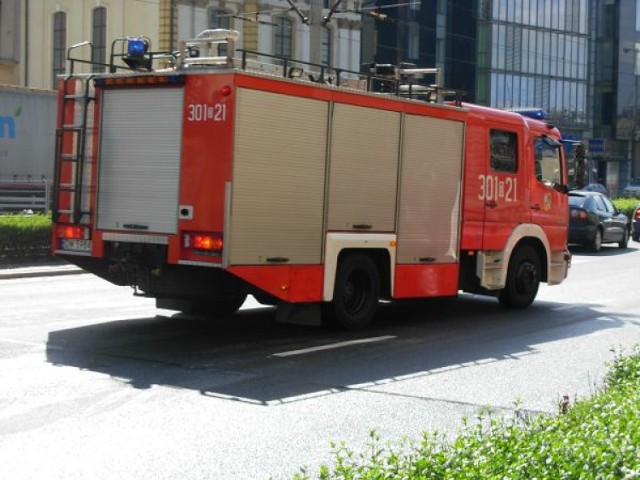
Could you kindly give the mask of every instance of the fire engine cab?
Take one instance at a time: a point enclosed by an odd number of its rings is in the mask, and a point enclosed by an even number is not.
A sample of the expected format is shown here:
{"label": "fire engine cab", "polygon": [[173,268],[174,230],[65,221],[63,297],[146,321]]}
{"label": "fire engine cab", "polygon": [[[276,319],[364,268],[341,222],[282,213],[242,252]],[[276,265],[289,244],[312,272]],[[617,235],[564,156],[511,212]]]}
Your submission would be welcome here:
{"label": "fire engine cab", "polygon": [[114,42],[105,73],[74,73],[88,44],[73,45],[68,54],[70,73],[60,81],[55,175],[53,253],[115,284],[132,286],[138,295],[155,298],[159,308],[226,316],[238,310],[248,295],[283,312],[301,312],[348,329],[362,328],[373,320],[381,300],[455,296],[461,291],[494,296],[507,308],[525,308],[535,299],[540,282],[559,285],[567,275],[570,259],[567,247],[567,173],[559,131],[542,119],[461,102],[459,93],[443,87],[441,70],[373,65],[369,73],[354,72],[236,49],[237,31],[209,30],[181,44],[178,52],[152,53],[148,39],[126,38]]}

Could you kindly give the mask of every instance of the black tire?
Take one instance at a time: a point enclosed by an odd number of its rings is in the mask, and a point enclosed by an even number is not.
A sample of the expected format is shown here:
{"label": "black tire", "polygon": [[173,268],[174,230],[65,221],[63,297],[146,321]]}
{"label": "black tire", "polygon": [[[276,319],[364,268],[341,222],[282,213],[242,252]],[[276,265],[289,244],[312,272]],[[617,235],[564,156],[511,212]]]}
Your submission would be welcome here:
{"label": "black tire", "polygon": [[214,301],[208,300],[200,300],[194,302],[192,312],[205,316],[214,318],[226,316],[230,315],[238,311],[247,298],[247,294],[242,292],[238,292],[231,295],[227,299]]}
{"label": "black tire", "polygon": [[505,287],[499,293],[498,298],[501,304],[507,308],[518,309],[528,307],[534,300],[537,294],[540,282],[540,259],[535,249],[528,244],[519,248],[513,253],[509,262]]}
{"label": "black tire", "polygon": [[369,256],[362,254],[354,254],[345,258],[340,264],[337,271],[333,299],[328,310],[330,317],[330,323],[347,330],[355,330],[363,328],[372,322],[377,311],[380,293],[380,279],[376,266]]}
{"label": "black tire", "polygon": [[620,249],[626,249],[628,246],[629,239],[630,235],[629,228],[625,227],[622,240],[618,243]]}
{"label": "black tire", "polygon": [[634,233],[632,235],[632,239],[636,242],[640,242],[640,234]]}
{"label": "black tire", "polygon": [[590,244],[589,245],[589,250],[593,252],[598,252],[601,250],[602,242],[602,230],[599,228],[597,228],[593,238]]}

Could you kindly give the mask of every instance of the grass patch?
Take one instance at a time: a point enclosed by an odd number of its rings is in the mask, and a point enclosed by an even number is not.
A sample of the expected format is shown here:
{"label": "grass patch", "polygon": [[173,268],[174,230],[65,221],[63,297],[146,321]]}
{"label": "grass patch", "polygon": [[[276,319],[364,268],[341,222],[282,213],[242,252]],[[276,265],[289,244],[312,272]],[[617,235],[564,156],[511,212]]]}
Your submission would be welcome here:
{"label": "grass patch", "polygon": [[[322,465],[317,478],[324,480],[335,479],[354,480],[403,479],[513,479],[640,479],[640,347],[627,356],[617,356],[612,364],[603,389],[598,394],[580,401],[566,411],[556,416],[543,415],[529,416],[517,411],[513,417],[496,416],[489,410],[482,410],[474,423],[464,419],[462,431],[452,442],[435,433],[424,434],[420,443],[408,442],[398,445],[382,445],[379,436],[373,431],[365,453],[356,453],[343,444],[332,446],[335,460],[332,466]],[[299,480],[312,478],[303,470],[293,478]]]}
{"label": "grass patch", "polygon": [[0,215],[0,261],[17,261],[34,258],[43,258],[50,257],[51,235],[51,215],[39,214],[24,215],[16,214],[14,215]]}

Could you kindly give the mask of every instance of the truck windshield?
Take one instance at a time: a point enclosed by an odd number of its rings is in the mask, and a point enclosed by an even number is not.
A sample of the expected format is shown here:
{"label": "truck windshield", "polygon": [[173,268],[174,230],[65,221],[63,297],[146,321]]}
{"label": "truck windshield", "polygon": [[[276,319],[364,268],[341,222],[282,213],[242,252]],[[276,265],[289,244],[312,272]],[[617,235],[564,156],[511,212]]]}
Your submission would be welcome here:
{"label": "truck windshield", "polygon": [[541,182],[550,187],[554,187],[562,184],[562,173],[560,149],[556,142],[549,142],[545,136],[534,138],[535,164],[535,168],[536,178]]}

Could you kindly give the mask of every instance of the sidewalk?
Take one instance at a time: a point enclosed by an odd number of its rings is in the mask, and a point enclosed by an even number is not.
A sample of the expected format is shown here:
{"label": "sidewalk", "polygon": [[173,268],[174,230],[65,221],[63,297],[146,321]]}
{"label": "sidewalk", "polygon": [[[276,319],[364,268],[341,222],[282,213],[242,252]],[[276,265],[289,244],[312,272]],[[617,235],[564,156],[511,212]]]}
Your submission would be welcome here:
{"label": "sidewalk", "polygon": [[70,275],[74,274],[87,273],[82,269],[74,265],[62,263],[43,263],[44,264],[4,265],[0,264],[0,280],[35,277]]}

